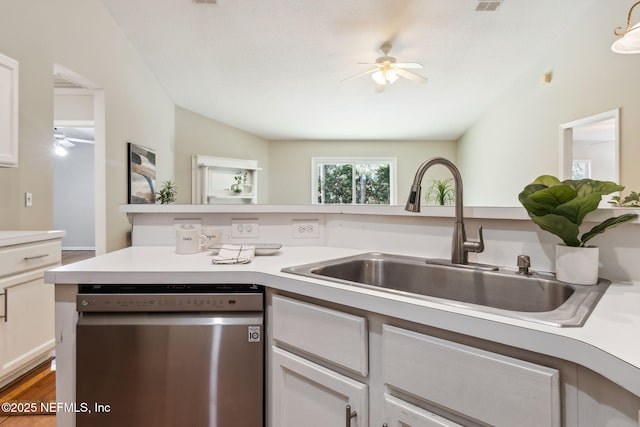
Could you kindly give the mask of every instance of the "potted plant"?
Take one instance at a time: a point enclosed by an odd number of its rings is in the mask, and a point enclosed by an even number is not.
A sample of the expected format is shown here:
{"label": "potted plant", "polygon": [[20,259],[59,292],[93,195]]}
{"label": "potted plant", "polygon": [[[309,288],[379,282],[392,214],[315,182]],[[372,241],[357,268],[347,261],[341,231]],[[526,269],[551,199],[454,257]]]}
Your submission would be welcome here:
{"label": "potted plant", "polygon": [[236,176],[235,174],[234,179],[237,182],[230,187],[231,191],[237,194],[242,193],[243,191],[243,181],[246,182],[246,171],[243,177],[242,171],[238,171]]}
{"label": "potted plant", "polygon": [[607,202],[615,207],[632,207],[630,208],[640,207],[640,195],[632,190],[629,195],[628,195],[623,199],[619,196],[613,196],[611,201]]}
{"label": "potted plant", "polygon": [[622,190],[624,187],[610,181],[600,181],[589,179],[561,181],[557,178],[549,175],[543,175],[525,187],[518,197],[520,202],[524,206],[532,220],[544,230],[553,233],[562,239],[563,243],[556,246],[556,275],[558,280],[579,284],[596,284],[598,280],[598,247],[586,245],[594,237],[615,226],[638,218],[638,214],[626,214],[604,220],[580,236],[580,227],[586,215],[597,209],[603,195]]}
{"label": "potted plant", "polygon": [[437,205],[443,206],[452,204],[455,200],[455,190],[452,183],[454,179],[450,178],[442,180],[432,179],[430,184],[426,192],[425,199],[426,203],[433,202]]}
{"label": "potted plant", "polygon": [[176,199],[177,189],[175,185],[171,180],[163,181],[163,186],[157,194],[156,200],[163,204],[169,204],[174,203]]}

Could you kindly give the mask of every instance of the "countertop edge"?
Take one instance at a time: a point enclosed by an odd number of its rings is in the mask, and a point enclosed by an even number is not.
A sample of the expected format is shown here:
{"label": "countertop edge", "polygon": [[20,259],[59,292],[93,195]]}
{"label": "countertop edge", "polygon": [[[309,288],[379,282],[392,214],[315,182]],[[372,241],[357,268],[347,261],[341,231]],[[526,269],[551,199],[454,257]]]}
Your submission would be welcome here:
{"label": "countertop edge", "polygon": [[640,368],[602,349],[592,342],[560,334],[563,328],[556,331],[533,324],[529,327],[521,322],[499,321],[490,316],[456,312],[446,307],[427,307],[423,305],[363,292],[358,288],[349,289],[335,283],[301,277],[291,277],[287,273],[254,271],[243,265],[242,269],[227,269],[223,271],[179,271],[174,272],[144,271],[92,271],[86,270],[64,271],[59,268],[45,272],[45,282],[53,284],[104,283],[150,283],[154,281],[169,283],[255,283],[276,289],[401,319],[539,353],[573,362],[597,372],[635,395],[640,396]]}

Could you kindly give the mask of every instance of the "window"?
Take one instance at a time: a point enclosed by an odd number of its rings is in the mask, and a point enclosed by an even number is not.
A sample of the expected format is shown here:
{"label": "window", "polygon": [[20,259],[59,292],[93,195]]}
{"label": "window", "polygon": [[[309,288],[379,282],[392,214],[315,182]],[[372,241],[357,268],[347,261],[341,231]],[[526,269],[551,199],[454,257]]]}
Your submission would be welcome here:
{"label": "window", "polygon": [[574,159],[572,162],[572,179],[575,180],[583,179],[587,178],[591,178],[591,160],[580,160]]}
{"label": "window", "polygon": [[312,158],[312,204],[395,204],[396,158]]}

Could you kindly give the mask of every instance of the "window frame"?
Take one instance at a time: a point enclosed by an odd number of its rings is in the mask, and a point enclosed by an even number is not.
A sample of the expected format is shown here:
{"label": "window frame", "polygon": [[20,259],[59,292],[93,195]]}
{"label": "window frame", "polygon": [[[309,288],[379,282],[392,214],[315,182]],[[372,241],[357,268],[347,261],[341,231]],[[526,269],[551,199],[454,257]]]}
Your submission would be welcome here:
{"label": "window frame", "polygon": [[[318,202],[318,191],[317,184],[319,177],[318,169],[320,164],[352,164],[355,172],[355,165],[360,164],[388,164],[390,168],[389,175],[390,182],[389,206],[397,205],[397,187],[397,157],[311,157],[311,203],[317,205],[329,205],[327,204]],[[367,206],[367,204],[356,203],[355,196],[350,204],[353,205]],[[352,189],[355,190],[355,173],[352,179]]]}

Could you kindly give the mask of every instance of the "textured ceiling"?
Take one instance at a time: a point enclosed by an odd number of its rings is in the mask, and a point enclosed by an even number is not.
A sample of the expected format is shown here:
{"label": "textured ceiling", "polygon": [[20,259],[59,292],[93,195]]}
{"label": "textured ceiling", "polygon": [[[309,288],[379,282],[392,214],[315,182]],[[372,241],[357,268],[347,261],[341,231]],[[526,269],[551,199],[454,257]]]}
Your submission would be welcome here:
{"label": "textured ceiling", "polygon": [[[506,0],[493,12],[477,12],[478,0],[220,0],[214,5],[197,5],[191,0],[103,0],[105,5],[176,105],[268,139],[458,139],[511,83],[534,63],[579,17],[596,0]],[[376,93],[370,76],[342,81],[369,68],[357,62],[373,62],[381,53],[378,48],[385,40],[394,43],[390,54],[402,62],[421,62],[425,67],[419,73],[430,79],[425,85],[401,79],[381,93]]]}

